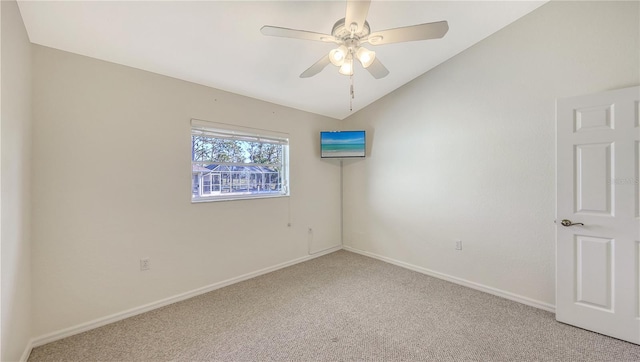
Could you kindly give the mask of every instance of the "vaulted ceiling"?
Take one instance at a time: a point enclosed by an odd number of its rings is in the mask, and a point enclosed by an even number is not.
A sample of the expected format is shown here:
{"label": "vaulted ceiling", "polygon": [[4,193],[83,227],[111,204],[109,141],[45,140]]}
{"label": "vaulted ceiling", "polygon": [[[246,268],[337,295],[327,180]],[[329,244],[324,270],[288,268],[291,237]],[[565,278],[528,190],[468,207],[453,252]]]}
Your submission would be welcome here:
{"label": "vaulted ceiling", "polygon": [[334,118],[342,119],[407,83],[542,5],[544,1],[372,1],[367,18],[373,32],[386,29],[444,20],[448,20],[449,32],[441,39],[382,45],[370,47],[391,73],[383,79],[375,79],[358,64],[353,77],[354,88],[353,111],[350,111],[349,77],[339,74],[336,66],[330,65],[312,78],[299,78],[300,74],[337,45],[331,43],[265,36],[259,30],[264,24],[329,34],[336,20],[345,17],[346,1],[42,1],[20,0],[19,5],[31,42],[53,48],[133,67]]}

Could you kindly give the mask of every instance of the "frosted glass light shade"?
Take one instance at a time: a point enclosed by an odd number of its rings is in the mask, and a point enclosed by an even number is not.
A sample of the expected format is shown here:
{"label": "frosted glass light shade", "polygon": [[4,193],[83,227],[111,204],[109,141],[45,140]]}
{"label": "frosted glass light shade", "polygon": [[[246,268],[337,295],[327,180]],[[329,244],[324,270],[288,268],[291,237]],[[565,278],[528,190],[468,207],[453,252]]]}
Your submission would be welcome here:
{"label": "frosted glass light shade", "polygon": [[341,46],[337,48],[330,51],[329,56],[331,63],[335,65],[336,66],[342,66],[344,63],[348,52],[347,48],[343,45],[341,45]]}
{"label": "frosted glass light shade", "polygon": [[339,70],[339,73],[345,75],[352,75],[353,73],[353,59],[349,57],[350,58],[347,58],[341,66]]}
{"label": "frosted glass light shade", "polygon": [[363,47],[359,47],[356,53],[357,60],[358,59],[361,63],[364,68],[365,68],[369,67],[375,60],[375,52],[367,49]]}

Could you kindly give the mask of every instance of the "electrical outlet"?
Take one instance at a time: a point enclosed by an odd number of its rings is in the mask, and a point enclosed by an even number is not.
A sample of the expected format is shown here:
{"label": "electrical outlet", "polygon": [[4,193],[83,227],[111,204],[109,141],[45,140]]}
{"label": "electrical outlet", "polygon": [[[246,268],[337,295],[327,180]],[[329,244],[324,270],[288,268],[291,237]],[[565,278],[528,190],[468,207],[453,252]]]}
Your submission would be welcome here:
{"label": "electrical outlet", "polygon": [[148,258],[141,258],[140,261],[140,271],[145,271],[150,269],[150,259]]}
{"label": "electrical outlet", "polygon": [[455,250],[461,251],[462,249],[462,240],[455,240]]}

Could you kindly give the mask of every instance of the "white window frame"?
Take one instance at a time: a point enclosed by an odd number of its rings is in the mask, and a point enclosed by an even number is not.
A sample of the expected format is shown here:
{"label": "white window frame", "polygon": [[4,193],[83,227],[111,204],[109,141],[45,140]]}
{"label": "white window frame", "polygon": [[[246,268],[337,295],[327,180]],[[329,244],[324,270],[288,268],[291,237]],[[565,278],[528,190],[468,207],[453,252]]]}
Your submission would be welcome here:
{"label": "white window frame", "polygon": [[[289,197],[290,193],[289,186],[289,134],[280,132],[258,129],[192,119],[190,137],[198,135],[221,139],[226,139],[282,145],[282,156],[280,164],[234,163],[219,162],[211,160],[205,161],[194,161],[192,148],[191,153],[191,202],[196,203],[267,198]],[[260,186],[265,187],[275,187],[276,192],[260,191],[253,191],[249,189],[253,181],[257,182],[258,174],[262,175]],[[214,164],[226,171],[211,171],[206,174],[197,172],[198,166],[203,167]],[[233,192],[234,188],[233,182],[234,176],[247,180],[244,191],[240,188]],[[276,184],[272,183],[274,173],[270,167],[280,167]],[[208,179],[208,189],[204,188],[204,179]],[[235,170],[234,167],[243,167],[244,171]],[[223,181],[226,177],[230,182],[223,185]],[[199,186],[194,185],[197,178]],[[197,189],[197,195],[193,192]],[[193,144],[193,137],[190,142]]]}

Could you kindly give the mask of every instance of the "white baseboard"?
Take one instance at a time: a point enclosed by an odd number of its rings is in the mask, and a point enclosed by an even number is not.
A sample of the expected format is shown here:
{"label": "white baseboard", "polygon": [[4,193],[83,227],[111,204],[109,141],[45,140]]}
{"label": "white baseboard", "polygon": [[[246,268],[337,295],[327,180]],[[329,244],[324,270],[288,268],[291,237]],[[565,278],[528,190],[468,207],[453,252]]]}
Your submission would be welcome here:
{"label": "white baseboard", "polygon": [[34,346],[33,343],[34,343],[34,339],[33,338],[29,340],[22,355],[19,360],[21,362],[27,362],[27,361]]}
{"label": "white baseboard", "polygon": [[310,260],[342,249],[342,244],[322,251],[314,254],[305,256],[272,266],[212,284],[167,298],[107,316],[74,326],[57,331],[32,339],[24,355],[28,358],[32,348],[36,347],[77,334],[109,324],[171,304],[197,296],[214,290],[246,280],[284,268],[296,264]]}
{"label": "white baseboard", "polygon": [[345,245],[344,244],[343,249],[349,251],[373,258],[411,270],[460,285],[517,302],[550,312],[555,313],[555,306],[551,304],[536,300],[488,286],[463,279],[446,274],[438,272],[418,266],[368,252]]}

